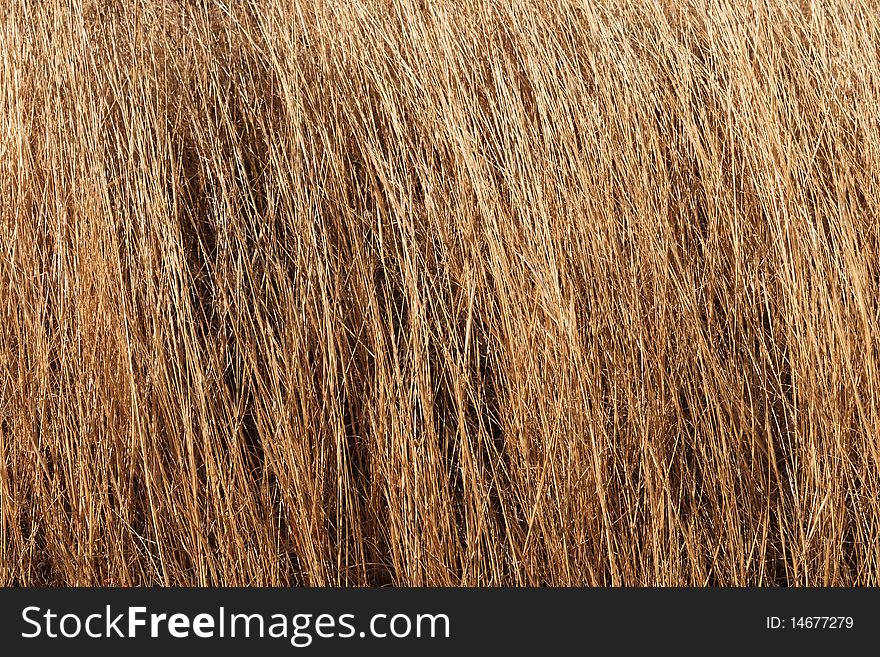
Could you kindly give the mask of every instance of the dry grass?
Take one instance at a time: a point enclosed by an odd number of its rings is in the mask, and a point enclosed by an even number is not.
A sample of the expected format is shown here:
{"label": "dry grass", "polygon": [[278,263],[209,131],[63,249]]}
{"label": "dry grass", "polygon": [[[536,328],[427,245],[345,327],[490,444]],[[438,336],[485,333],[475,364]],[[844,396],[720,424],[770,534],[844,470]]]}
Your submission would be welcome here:
{"label": "dry grass", "polygon": [[880,575],[880,7],[875,0],[644,0],[300,0],[7,0],[0,11],[0,535],[0,584],[526,585],[879,585]]}

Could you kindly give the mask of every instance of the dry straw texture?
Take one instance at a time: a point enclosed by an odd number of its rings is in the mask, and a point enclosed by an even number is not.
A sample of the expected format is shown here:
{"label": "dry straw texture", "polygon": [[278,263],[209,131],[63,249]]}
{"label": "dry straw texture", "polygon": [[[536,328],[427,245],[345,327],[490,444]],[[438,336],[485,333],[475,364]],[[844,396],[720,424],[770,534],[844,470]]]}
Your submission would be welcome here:
{"label": "dry straw texture", "polygon": [[875,0],[188,0],[5,0],[0,12],[0,584],[101,584],[514,585],[878,585],[880,570],[880,8]]}

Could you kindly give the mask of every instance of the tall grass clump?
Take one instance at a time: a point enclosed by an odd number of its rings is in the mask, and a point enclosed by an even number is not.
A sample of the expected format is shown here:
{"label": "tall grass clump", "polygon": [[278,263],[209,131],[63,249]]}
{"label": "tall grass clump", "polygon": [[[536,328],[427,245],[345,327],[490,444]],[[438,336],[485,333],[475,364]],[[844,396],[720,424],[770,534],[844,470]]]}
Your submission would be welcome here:
{"label": "tall grass clump", "polygon": [[880,585],[880,4],[865,0],[5,0],[0,15],[0,585]]}

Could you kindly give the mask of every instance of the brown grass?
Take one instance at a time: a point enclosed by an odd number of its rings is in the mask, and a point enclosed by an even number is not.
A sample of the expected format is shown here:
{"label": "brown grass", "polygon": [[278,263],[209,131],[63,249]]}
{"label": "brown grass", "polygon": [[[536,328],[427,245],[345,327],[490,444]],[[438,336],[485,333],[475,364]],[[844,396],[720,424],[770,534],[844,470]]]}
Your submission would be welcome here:
{"label": "brown grass", "polygon": [[0,584],[377,585],[880,585],[880,12],[876,0],[606,0],[7,0],[0,11]]}

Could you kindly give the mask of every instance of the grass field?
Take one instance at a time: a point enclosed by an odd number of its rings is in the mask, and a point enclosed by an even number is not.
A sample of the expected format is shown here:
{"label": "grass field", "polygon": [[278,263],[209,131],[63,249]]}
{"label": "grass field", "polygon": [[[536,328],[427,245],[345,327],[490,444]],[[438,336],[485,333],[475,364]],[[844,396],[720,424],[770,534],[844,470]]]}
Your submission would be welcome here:
{"label": "grass field", "polygon": [[73,0],[6,0],[0,13],[0,585],[880,585],[880,3],[873,0]]}

